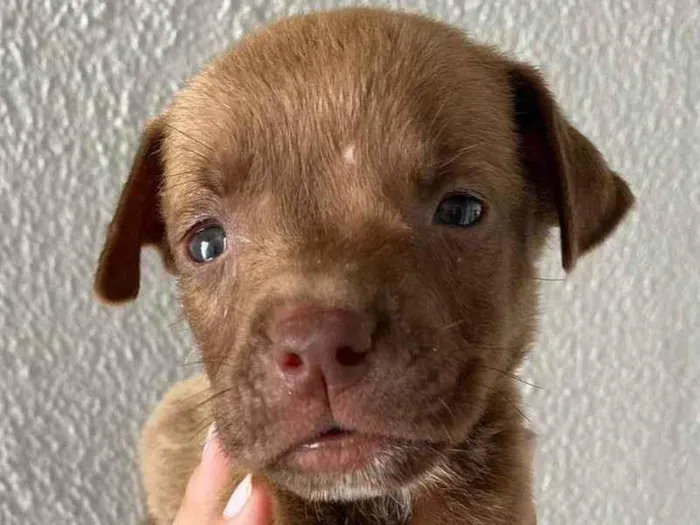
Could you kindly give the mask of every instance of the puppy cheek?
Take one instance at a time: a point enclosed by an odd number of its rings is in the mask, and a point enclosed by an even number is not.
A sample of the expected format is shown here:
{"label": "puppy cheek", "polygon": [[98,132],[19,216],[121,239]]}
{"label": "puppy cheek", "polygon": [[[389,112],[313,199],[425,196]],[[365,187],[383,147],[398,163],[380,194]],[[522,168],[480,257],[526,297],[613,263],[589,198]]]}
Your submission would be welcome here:
{"label": "puppy cheek", "polygon": [[[453,260],[464,259],[457,265],[450,264],[449,258],[443,259],[440,267],[422,281],[428,289],[421,300],[415,296],[410,302],[424,305],[421,313],[416,312],[416,322],[430,323],[421,325],[425,340],[433,343],[433,354],[428,354],[423,368],[433,369],[441,393],[438,397],[445,406],[442,422],[453,436],[460,436],[466,433],[486,407],[497,377],[493,369],[503,367],[511,351],[508,338],[508,329],[503,329],[509,317],[507,303],[503,296],[508,287],[507,273],[497,263],[490,269],[480,260],[467,260],[465,253],[458,253]],[[432,296],[432,301],[424,300]]]}

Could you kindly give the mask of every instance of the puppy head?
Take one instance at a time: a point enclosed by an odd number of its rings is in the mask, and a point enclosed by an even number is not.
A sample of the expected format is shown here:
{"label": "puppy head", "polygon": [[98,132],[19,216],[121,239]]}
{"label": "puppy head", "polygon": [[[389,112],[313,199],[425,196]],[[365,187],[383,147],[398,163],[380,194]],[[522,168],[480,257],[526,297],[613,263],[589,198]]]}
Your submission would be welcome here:
{"label": "puppy head", "polygon": [[475,44],[454,28],[416,16],[362,8],[289,18],[251,36],[204,68],[179,94],[166,113],[149,124],[107,236],[96,280],[97,294],[112,303],[135,298],[139,287],[139,252],[144,245],[156,245],[177,278],[183,305],[213,386],[214,415],[230,454],[245,468],[263,472],[288,489],[308,499],[354,499],[388,493],[422,478],[434,468],[446,449],[466,440],[497,390],[498,380],[516,365],[529,345],[535,325],[534,265],[550,227],[560,226],[564,268],[571,270],[577,258],[607,237],[634,201],[626,184],[608,167],[594,146],[565,119],[536,71]]}

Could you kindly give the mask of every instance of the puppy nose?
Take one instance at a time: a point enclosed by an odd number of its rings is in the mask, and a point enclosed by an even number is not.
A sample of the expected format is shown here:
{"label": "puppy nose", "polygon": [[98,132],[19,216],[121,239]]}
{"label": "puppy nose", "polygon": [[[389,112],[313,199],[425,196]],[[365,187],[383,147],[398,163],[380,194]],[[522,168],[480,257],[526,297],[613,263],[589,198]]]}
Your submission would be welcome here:
{"label": "puppy nose", "polygon": [[367,365],[367,356],[371,348],[372,330],[368,318],[364,315],[354,311],[342,309],[321,309],[302,305],[283,308],[275,312],[270,335],[274,348],[276,365],[283,376],[298,393],[317,386],[323,382],[329,391],[343,389],[360,380],[366,371]]}

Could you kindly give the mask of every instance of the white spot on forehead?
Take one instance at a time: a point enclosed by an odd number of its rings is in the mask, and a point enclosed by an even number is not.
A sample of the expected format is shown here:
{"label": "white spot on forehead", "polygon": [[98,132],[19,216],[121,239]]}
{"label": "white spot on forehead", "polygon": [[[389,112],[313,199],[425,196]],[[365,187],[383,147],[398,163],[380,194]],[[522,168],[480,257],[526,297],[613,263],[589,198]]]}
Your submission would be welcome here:
{"label": "white spot on forehead", "polygon": [[356,164],[356,147],[354,143],[351,143],[343,149],[342,157],[345,163],[352,165]]}

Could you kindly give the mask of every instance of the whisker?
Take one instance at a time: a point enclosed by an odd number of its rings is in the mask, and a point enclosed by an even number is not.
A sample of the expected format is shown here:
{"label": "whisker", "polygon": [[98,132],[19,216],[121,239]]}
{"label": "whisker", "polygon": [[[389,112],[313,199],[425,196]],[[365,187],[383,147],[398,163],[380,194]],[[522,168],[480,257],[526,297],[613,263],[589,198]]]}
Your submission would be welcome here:
{"label": "whisker", "polygon": [[459,326],[465,322],[467,320],[463,319],[461,320],[455,321],[442,326],[442,327],[438,328],[439,331],[445,331],[455,327]]}
{"label": "whisker", "polygon": [[202,153],[196,150],[180,146],[179,149],[186,152],[190,153],[198,157],[207,162],[209,162],[211,159]]}
{"label": "whisker", "polygon": [[445,400],[441,398],[440,401],[440,402],[444,407],[447,411],[452,419],[454,420],[455,418],[455,416],[453,412]]}
{"label": "whisker", "polygon": [[213,363],[216,364],[220,363],[220,359],[205,359],[202,358],[191,361],[187,360],[179,365],[183,367],[191,366],[204,365]]}
{"label": "whisker", "polygon": [[183,317],[175,320],[168,324],[168,326],[170,329],[183,326],[184,324],[186,327],[187,320]]}
{"label": "whisker", "polygon": [[214,422],[214,418],[210,416],[201,420],[194,425],[194,431],[192,437],[192,442],[207,428],[211,426]]}
{"label": "whisker", "polygon": [[499,369],[495,367],[491,367],[487,365],[482,364],[481,367],[498,372],[507,377],[539,390],[543,389],[542,387],[536,384],[527,381],[523,379],[517,375],[511,372]]}
{"label": "whisker", "polygon": [[447,439],[451,442],[455,441],[454,440],[452,436],[444,422],[442,422],[440,423],[447,437]]}
{"label": "whisker", "polygon": [[520,414],[523,418],[529,422],[531,422],[530,418],[518,407],[516,405],[504,392],[500,391],[498,393],[512,406],[514,410]]}
{"label": "whisker", "polygon": [[[210,388],[206,388],[200,391],[189,395],[183,398],[184,401],[189,401],[193,399],[201,396],[211,391],[211,389]],[[188,408],[190,407],[188,404]]]}
{"label": "whisker", "polygon": [[194,408],[200,408],[205,405],[210,403],[216,399],[232,391],[234,387],[229,387],[214,393],[208,397],[204,400],[193,405]]}
{"label": "whisker", "polygon": [[528,276],[527,279],[538,281],[549,282],[565,282],[567,278],[548,278],[538,277]]}
{"label": "whisker", "polygon": [[175,131],[179,133],[209,150],[210,152],[214,152],[214,148],[195,138],[191,135],[181,130],[169,123],[165,123],[166,126]]}
{"label": "whisker", "polygon": [[193,349],[191,349],[187,356],[186,356],[183,364],[185,365],[190,364],[190,358],[193,356],[197,355],[197,351],[194,347]]}
{"label": "whisker", "polygon": [[[433,129],[438,120],[442,117],[442,113],[446,104],[447,104],[448,100],[446,97],[441,103],[434,115],[432,119],[430,124],[427,129]],[[445,124],[443,124],[443,128],[438,134],[439,137],[444,130]]]}
{"label": "whisker", "polygon": [[438,171],[443,169],[450,165],[467,153],[475,149],[484,145],[484,142],[480,142],[461,148],[449,158],[439,164],[434,168]]}
{"label": "whisker", "polygon": [[[464,341],[464,344],[474,349],[495,350],[509,350],[513,348],[513,345],[498,345],[476,344],[469,341]],[[423,350],[431,350],[435,349],[440,348],[439,344],[425,344],[421,345],[418,345],[417,348]]]}
{"label": "whisker", "polygon": [[183,363],[179,366],[184,367],[199,366],[204,364],[205,362],[201,360],[195,360],[197,361],[185,362]]}

